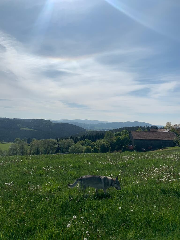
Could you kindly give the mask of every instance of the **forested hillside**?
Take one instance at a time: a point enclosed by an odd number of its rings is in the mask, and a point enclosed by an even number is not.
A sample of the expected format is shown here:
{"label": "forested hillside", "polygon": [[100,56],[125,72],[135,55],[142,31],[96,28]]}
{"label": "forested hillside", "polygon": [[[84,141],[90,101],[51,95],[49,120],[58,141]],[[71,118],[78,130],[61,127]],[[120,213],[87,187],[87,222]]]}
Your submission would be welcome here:
{"label": "forested hillside", "polygon": [[63,138],[73,136],[77,136],[85,132],[85,129],[79,127],[72,124],[64,123],[53,123],[49,120],[39,119],[18,119],[0,118],[0,141],[11,142],[13,141],[17,138],[24,139],[31,139],[35,138],[38,139],[50,139]]}

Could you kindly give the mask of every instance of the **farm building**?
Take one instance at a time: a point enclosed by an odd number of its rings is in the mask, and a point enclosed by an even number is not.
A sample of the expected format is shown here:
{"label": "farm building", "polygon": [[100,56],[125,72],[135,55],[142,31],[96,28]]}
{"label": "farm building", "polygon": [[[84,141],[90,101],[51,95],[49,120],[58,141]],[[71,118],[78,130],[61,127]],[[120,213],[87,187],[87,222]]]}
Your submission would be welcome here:
{"label": "farm building", "polygon": [[140,150],[144,149],[146,150],[157,149],[167,147],[171,147],[175,146],[174,140],[176,139],[176,135],[172,132],[168,132],[152,131],[132,131],[130,135],[131,135],[132,144],[136,149]]}

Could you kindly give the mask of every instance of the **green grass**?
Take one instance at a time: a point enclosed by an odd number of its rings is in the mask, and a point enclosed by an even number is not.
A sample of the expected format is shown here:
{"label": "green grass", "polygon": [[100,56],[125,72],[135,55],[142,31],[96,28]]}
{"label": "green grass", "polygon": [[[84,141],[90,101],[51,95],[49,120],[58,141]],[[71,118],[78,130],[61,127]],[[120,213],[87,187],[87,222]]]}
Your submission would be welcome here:
{"label": "green grass", "polygon": [[34,131],[36,130],[26,127],[24,128],[20,128],[20,130],[33,131]]}
{"label": "green grass", "polygon": [[[180,151],[180,147],[178,146],[174,146],[176,147],[168,147],[163,149],[163,151],[169,150],[167,151],[171,150],[175,151],[173,150]],[[159,150],[155,150],[155,152],[160,151],[162,151],[162,149],[157,149]]]}
{"label": "green grass", "polygon": [[[167,151],[143,153],[123,153],[64,155],[53,155],[0,157],[0,239],[37,239],[41,240],[58,239],[112,239],[116,240],[154,239],[161,240],[180,239],[180,152],[176,150],[165,150]],[[116,177],[118,174],[122,189],[119,191],[111,187],[106,195],[101,190],[97,196],[94,189],[90,188],[87,190],[85,195],[76,187],[72,189],[67,188],[68,183],[73,183],[76,178],[88,174],[105,175]]]}
{"label": "green grass", "polygon": [[11,145],[13,143],[0,143],[0,150],[5,151],[7,151]]}

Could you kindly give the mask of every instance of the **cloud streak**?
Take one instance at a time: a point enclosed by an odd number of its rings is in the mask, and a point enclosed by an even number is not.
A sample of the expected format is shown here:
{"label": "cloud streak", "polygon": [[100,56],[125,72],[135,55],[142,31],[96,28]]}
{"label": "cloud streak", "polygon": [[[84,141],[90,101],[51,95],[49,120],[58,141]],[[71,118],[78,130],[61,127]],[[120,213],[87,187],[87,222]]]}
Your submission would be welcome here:
{"label": "cloud streak", "polygon": [[[154,124],[164,124],[168,121],[175,122],[179,119],[180,102],[179,97],[180,87],[179,80],[180,74],[178,66],[178,55],[175,50],[179,45],[178,43],[163,37],[133,22],[109,6],[105,1],[87,3],[82,0],[76,0],[78,4],[82,3],[82,9],[75,10],[75,3],[53,0],[54,9],[49,7],[50,1],[46,6],[44,1],[38,2],[33,1],[27,7],[27,17],[24,22],[23,30],[27,26],[32,35],[29,40],[21,37],[20,28],[15,34],[10,28],[0,24],[0,94],[1,98],[0,103],[1,117],[42,118],[50,119],[75,118],[104,120],[109,121],[145,121]],[[29,22],[29,13],[34,10],[36,21]],[[24,2],[18,0],[19,14],[25,7]],[[131,8],[138,9],[138,0],[133,4],[127,0],[127,4],[131,4]],[[66,12],[68,17],[66,21],[61,22],[61,16]],[[4,2],[4,9],[10,9],[10,5]],[[44,23],[47,28],[42,31],[38,31]],[[170,3],[166,0],[165,13]],[[171,5],[170,15],[175,5]],[[106,14],[111,19],[106,21]],[[144,9],[146,13],[149,9]]]}
{"label": "cloud streak", "polygon": [[[177,32],[179,33],[177,26],[176,21],[177,21],[176,17],[177,17],[180,6],[177,2],[178,1],[173,1],[173,2],[169,0],[161,1],[158,2],[154,0],[148,0],[144,3],[143,4],[141,0],[104,0],[116,9],[118,10],[132,19],[142,25],[156,32],[164,35],[177,41],[179,41],[179,34],[177,36]],[[168,16],[168,20],[167,22],[167,18]]]}

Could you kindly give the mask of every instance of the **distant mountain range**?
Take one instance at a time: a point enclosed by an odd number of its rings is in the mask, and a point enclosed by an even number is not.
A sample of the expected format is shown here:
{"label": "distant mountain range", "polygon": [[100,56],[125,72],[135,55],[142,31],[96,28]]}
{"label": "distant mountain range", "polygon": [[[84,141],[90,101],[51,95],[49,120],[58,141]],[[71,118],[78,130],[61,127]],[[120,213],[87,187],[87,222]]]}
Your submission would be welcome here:
{"label": "distant mountain range", "polygon": [[152,126],[151,124],[144,122],[140,122],[136,121],[132,122],[129,121],[125,122],[110,122],[94,120],[90,120],[84,119],[86,120],[77,119],[73,120],[63,119],[61,120],[51,120],[52,122],[57,123],[66,123],[73,124],[77,126],[81,127],[87,130],[111,130],[126,127],[137,127],[135,126],[145,127]]}

